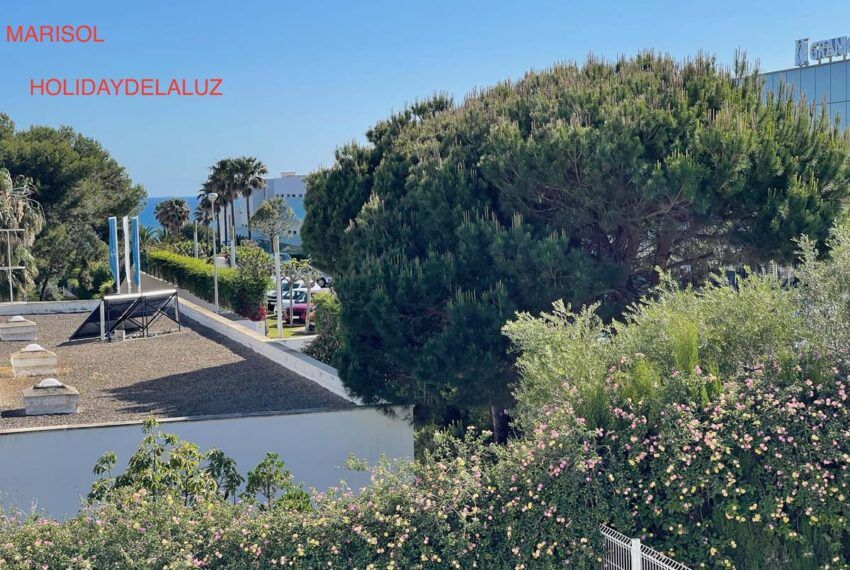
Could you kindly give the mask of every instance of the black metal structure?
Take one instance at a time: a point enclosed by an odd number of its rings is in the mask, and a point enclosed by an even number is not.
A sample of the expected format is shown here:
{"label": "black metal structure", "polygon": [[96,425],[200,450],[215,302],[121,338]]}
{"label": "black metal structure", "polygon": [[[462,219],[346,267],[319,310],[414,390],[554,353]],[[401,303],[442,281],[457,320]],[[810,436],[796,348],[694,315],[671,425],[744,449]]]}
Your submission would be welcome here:
{"label": "black metal structure", "polygon": [[99,307],[93,311],[71,336],[68,340],[81,340],[99,338],[103,340],[112,340],[118,330],[137,336],[149,336],[150,327],[162,317],[166,318],[176,323],[179,331],[181,328],[179,316],[179,301],[176,289],[165,290],[131,294],[124,294],[104,296]]}

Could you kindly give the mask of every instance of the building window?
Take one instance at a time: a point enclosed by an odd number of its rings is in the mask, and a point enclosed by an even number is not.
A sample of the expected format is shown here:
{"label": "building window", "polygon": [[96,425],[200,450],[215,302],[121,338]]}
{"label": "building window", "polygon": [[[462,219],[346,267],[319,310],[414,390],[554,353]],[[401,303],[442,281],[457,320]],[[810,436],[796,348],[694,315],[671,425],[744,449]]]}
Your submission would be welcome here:
{"label": "building window", "polygon": [[831,82],[830,101],[833,103],[839,103],[847,100],[847,62],[831,65]]}
{"label": "building window", "polygon": [[825,65],[815,67],[816,73],[816,89],[814,102],[818,104],[829,103],[831,95],[830,78],[830,68],[833,66],[829,64]]}

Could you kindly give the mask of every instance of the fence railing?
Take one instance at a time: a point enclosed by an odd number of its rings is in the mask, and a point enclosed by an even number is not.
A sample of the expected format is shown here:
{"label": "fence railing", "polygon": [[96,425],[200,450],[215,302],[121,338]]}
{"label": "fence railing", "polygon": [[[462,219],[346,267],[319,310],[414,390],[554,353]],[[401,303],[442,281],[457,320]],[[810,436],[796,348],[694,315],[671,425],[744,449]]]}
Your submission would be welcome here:
{"label": "fence railing", "polygon": [[628,537],[609,527],[601,524],[600,531],[603,537],[603,570],[691,570],[689,567],[641,543],[640,539]]}

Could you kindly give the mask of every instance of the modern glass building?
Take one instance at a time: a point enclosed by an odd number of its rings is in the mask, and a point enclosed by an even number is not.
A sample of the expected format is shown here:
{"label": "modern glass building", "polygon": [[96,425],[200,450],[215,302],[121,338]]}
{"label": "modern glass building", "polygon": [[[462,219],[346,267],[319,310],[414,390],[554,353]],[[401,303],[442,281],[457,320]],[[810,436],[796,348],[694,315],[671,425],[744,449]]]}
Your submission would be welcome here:
{"label": "modern glass building", "polygon": [[804,96],[808,104],[816,104],[819,110],[822,105],[826,105],[832,118],[839,117],[842,128],[850,127],[850,109],[848,105],[850,90],[848,83],[850,79],[850,60],[841,60],[834,62],[803,66],[761,74],[765,81],[765,92],[772,92],[779,89],[780,85],[785,84],[793,88],[792,92],[794,100],[798,101]]}

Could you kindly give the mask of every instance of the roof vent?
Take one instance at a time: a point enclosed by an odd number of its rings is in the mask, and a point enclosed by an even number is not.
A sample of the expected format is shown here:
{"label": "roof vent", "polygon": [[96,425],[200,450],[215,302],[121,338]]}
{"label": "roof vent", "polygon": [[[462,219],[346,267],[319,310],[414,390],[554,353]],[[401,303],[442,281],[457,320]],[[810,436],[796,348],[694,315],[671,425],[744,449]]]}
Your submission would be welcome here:
{"label": "roof vent", "polygon": [[35,389],[40,389],[59,388],[65,386],[55,378],[46,378],[34,386]]}

